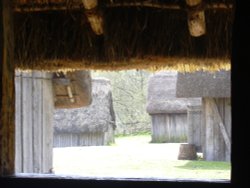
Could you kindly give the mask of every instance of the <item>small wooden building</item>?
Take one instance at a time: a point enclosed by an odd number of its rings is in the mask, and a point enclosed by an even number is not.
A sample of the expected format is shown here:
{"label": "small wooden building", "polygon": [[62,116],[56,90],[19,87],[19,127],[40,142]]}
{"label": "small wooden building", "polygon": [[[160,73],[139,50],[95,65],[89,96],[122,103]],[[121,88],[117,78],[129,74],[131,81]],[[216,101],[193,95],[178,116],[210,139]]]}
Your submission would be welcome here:
{"label": "small wooden building", "polygon": [[177,81],[177,97],[202,97],[202,110],[201,108],[202,115],[202,119],[200,131],[193,134],[190,140],[201,136],[202,140],[202,147],[204,159],[211,161],[230,161],[231,145],[231,92],[230,71],[226,71],[208,72],[199,71],[192,73],[179,73]]}
{"label": "small wooden building", "polygon": [[90,106],[80,108],[72,109],[59,109],[55,111],[54,118],[54,147],[84,146],[93,146],[106,145],[110,143],[114,142],[115,117],[113,107],[111,89],[110,81],[106,79],[92,79],[92,102]]}
{"label": "small wooden building", "polygon": [[200,105],[200,99],[196,98],[197,99],[176,98],[176,88],[177,72],[164,71],[166,72],[161,72],[157,73],[150,77],[149,81],[148,90],[147,112],[151,115],[152,121],[152,142],[160,143],[163,142],[187,142],[187,105]]}

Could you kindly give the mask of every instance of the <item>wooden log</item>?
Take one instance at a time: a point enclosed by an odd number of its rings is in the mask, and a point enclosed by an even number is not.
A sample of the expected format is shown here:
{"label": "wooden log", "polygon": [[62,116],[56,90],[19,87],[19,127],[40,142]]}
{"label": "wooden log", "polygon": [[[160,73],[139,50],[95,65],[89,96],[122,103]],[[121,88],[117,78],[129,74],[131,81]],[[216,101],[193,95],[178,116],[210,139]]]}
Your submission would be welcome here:
{"label": "wooden log", "polygon": [[103,19],[101,14],[97,9],[98,4],[97,0],[82,0],[82,2],[86,11],[85,13],[87,17],[92,29],[95,33],[97,35],[102,35],[103,33]]}
{"label": "wooden log", "polygon": [[14,47],[13,36],[12,9],[13,0],[1,0],[0,3],[0,115],[0,176],[7,175],[13,175],[15,171],[15,109],[15,98],[14,75]]}
{"label": "wooden log", "polygon": [[204,10],[199,10],[199,8],[195,9],[194,7],[198,7],[202,4],[202,0],[186,0],[187,5],[191,8],[190,9],[188,12],[188,23],[189,31],[191,35],[191,36],[198,37],[203,35],[206,33],[205,16]]}
{"label": "wooden log", "polygon": [[94,8],[97,7],[98,3],[97,0],[82,0],[82,2],[85,8],[89,10]]}
{"label": "wooden log", "polygon": [[[65,3],[59,4],[50,4],[50,6],[39,6],[39,4],[32,3],[31,7],[29,4],[16,3],[14,9],[15,12],[37,12],[56,11],[75,10],[80,10],[84,7],[82,3],[77,1],[69,6],[65,5]],[[128,7],[144,7],[160,9],[179,10],[185,10],[180,4],[167,2],[162,3],[147,1],[143,1],[141,2],[107,2],[105,5],[106,8]],[[233,4],[231,3],[217,2],[207,2],[204,6],[205,9],[222,10],[232,10],[233,6]]]}
{"label": "wooden log", "polygon": [[195,145],[191,144],[181,144],[179,149],[178,160],[195,160],[197,159],[197,155],[195,147]]}

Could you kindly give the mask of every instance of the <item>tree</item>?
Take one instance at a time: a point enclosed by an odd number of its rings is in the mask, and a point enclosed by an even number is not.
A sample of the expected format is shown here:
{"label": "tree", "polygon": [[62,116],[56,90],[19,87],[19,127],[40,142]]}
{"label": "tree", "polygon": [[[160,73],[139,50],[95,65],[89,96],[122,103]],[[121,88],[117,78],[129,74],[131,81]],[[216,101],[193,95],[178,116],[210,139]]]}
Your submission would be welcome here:
{"label": "tree", "polygon": [[92,72],[92,77],[103,77],[107,78],[111,81],[112,89],[113,101],[116,118],[116,122],[117,126],[116,134],[134,134],[144,132],[150,132],[150,118],[146,111],[146,96],[148,80],[150,73],[145,71],[139,70],[129,70],[131,71],[107,72],[100,72],[98,71]]}

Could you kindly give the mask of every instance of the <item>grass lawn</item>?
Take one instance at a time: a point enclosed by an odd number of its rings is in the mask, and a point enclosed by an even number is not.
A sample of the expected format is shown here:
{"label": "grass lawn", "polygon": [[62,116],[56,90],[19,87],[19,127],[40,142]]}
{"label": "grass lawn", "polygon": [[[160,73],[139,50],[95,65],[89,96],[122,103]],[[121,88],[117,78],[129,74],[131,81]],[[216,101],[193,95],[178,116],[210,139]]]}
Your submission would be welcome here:
{"label": "grass lawn", "polygon": [[154,144],[150,143],[150,135],[139,135],[141,136],[120,137],[116,138],[116,143],[110,146],[73,147],[63,148],[54,148],[54,168],[55,174],[77,175],[89,177],[110,177],[145,178],[181,178],[216,179],[223,179],[230,180],[230,171],[231,167],[229,162],[211,162],[199,160],[198,161],[180,160],[177,159],[179,148],[179,143],[172,143]]}

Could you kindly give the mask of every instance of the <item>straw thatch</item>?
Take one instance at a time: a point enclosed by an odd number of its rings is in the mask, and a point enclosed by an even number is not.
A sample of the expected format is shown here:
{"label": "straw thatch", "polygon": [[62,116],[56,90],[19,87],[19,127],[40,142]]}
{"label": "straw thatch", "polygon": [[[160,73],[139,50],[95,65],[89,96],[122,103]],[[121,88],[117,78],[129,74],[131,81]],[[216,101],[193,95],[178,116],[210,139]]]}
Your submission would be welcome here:
{"label": "straw thatch", "polygon": [[150,77],[149,82],[148,89],[148,93],[147,112],[150,114],[159,114],[174,113],[187,113],[187,106],[192,105],[200,105],[201,102],[199,98],[190,99],[184,98],[176,98],[176,90],[177,72],[171,72],[163,71],[165,72],[161,72],[157,73]]}
{"label": "straw thatch", "polygon": [[54,97],[55,108],[78,108],[89,105],[91,104],[92,98],[91,92],[92,92],[91,80],[91,76],[89,71],[75,71],[73,72],[64,73],[62,72],[55,73],[54,72],[52,81],[53,85]]}
{"label": "straw thatch", "polygon": [[188,73],[180,73],[178,74],[176,95],[179,97],[213,97],[217,98],[224,97],[230,97],[231,95],[231,76],[230,71],[225,71],[221,70],[223,71],[212,72],[214,73],[209,72],[197,71],[198,72]]}
{"label": "straw thatch", "polygon": [[[56,70],[93,69],[111,70],[130,69],[134,68],[141,69],[174,69],[184,71],[193,71],[198,69],[217,70],[222,68],[225,69],[230,69],[231,33],[231,29],[233,21],[233,15],[232,0],[217,1],[207,0],[201,8],[205,10],[206,30],[206,34],[200,37],[192,37],[189,32],[187,21],[187,14],[190,10],[182,0],[160,1],[161,0],[145,1],[117,0],[113,1],[104,0],[99,2],[97,9],[98,15],[102,17],[103,23],[103,34],[97,35],[93,30],[88,17],[88,13],[83,6],[81,0],[67,1],[69,0],[36,0],[32,1],[26,0],[16,0],[14,6],[15,13],[14,19],[16,67],[22,69]],[[212,5],[216,3],[219,5]]]}
{"label": "straw thatch", "polygon": [[54,116],[54,133],[86,133],[103,132],[107,132],[110,127],[115,128],[115,117],[113,109],[112,100],[111,89],[110,82],[105,79],[93,79],[92,84],[92,103],[90,106],[76,109],[64,109],[56,110]]}

